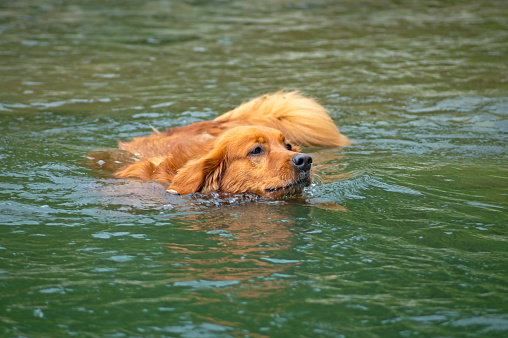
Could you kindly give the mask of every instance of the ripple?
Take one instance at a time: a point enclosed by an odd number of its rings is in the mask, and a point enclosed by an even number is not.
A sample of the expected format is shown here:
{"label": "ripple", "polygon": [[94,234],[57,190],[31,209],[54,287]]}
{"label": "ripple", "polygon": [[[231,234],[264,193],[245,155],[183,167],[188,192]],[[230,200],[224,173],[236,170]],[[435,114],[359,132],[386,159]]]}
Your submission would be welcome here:
{"label": "ripple", "polygon": [[508,331],[508,319],[501,317],[495,316],[490,317],[478,317],[464,318],[452,321],[448,325],[456,327],[461,327],[480,326],[484,327],[479,332],[490,332],[497,331],[501,332]]}
{"label": "ripple", "polygon": [[190,281],[183,281],[175,282],[174,281],[173,286],[180,287],[187,287],[195,289],[199,289],[220,288],[229,287],[240,283],[240,281],[236,280],[211,281],[209,280],[192,280]]}
{"label": "ripple", "polygon": [[135,256],[129,255],[116,255],[108,258],[108,260],[111,260],[117,262],[127,262],[132,260],[136,257]]}

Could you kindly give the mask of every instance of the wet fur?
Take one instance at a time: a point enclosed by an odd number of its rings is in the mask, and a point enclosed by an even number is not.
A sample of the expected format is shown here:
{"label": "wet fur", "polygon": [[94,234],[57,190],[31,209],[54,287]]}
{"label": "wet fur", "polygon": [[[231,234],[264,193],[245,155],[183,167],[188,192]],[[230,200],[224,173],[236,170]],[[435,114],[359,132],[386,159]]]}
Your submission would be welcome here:
{"label": "wet fur", "polygon": [[[155,131],[151,136],[135,138],[126,143],[119,141],[119,147],[134,154],[140,161],[129,165],[116,173],[116,177],[137,179],[145,181],[151,180],[169,184],[167,191],[171,193],[188,194],[196,192],[209,193],[215,191],[231,193],[252,193],[269,197],[274,197],[296,193],[310,184],[310,171],[302,171],[295,167],[293,159],[299,152],[298,146],[346,146],[351,143],[346,137],[341,134],[324,108],[315,101],[296,92],[278,92],[251,100],[211,121],[199,122],[181,127],[171,128],[163,132]],[[251,153],[255,147],[263,147],[264,153],[256,156]]]}

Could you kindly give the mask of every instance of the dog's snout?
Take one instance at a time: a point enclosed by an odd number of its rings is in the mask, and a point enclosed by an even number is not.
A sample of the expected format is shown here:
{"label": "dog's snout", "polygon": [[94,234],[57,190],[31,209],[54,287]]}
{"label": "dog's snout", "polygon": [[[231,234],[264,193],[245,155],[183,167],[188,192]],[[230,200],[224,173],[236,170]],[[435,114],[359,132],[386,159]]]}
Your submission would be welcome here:
{"label": "dog's snout", "polygon": [[297,154],[293,157],[292,161],[294,166],[301,171],[309,171],[311,167],[312,162],[312,158],[308,155],[304,154]]}

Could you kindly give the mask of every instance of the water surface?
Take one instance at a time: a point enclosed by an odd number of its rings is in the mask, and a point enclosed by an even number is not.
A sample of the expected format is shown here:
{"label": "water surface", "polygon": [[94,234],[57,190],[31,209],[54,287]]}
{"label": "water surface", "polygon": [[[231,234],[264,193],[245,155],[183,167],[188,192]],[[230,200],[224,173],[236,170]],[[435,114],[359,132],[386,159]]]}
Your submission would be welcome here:
{"label": "water surface", "polygon": [[[50,0],[0,3],[0,336],[163,336],[194,337],[198,336],[417,337],[505,337],[508,333],[508,167],[507,163],[508,101],[508,8],[505,1],[435,1],[428,3],[389,1],[140,1],[70,3]],[[315,158],[315,184],[298,199],[269,200],[247,196],[170,196],[161,185],[114,179],[108,172],[84,165],[87,152],[116,147],[117,141],[150,134],[152,126],[159,129],[212,119],[250,98],[281,89],[298,89],[322,102],[343,133],[356,142],[344,149],[304,149]]]}

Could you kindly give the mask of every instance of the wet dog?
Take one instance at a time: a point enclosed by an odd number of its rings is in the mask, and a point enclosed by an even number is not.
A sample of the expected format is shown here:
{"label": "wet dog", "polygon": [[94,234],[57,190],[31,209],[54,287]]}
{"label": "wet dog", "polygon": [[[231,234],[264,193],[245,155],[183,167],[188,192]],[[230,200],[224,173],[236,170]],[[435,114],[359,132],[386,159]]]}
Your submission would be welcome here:
{"label": "wet dog", "polygon": [[211,121],[199,122],[180,127],[172,128],[164,132],[154,132],[151,136],[136,138],[127,143],[119,142],[119,148],[131,152],[140,160],[115,173],[115,177],[136,179],[144,181],[156,181],[168,185],[166,192],[183,195],[198,192],[207,194],[213,192],[238,193],[251,193],[267,197],[277,197],[296,194],[311,184],[312,158],[308,155],[300,153],[300,146],[324,146],[331,147],[346,146],[351,143],[345,136],[341,134],[324,108],[315,101],[296,92],[278,92],[251,100]]}

